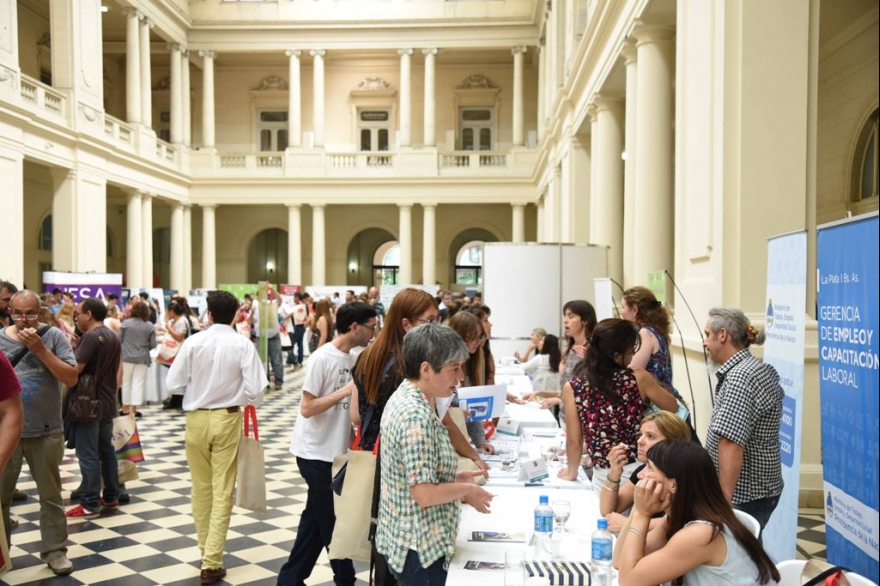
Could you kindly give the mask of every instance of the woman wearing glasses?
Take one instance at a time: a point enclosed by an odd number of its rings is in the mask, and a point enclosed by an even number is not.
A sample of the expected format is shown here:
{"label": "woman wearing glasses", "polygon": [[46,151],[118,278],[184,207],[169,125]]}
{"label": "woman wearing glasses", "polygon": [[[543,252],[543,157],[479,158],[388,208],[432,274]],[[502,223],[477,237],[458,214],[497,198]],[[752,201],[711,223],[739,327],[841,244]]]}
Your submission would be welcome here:
{"label": "woman wearing glasses", "polygon": [[[454,330],[465,343],[470,356],[464,366],[465,377],[461,387],[480,386],[485,384],[484,354],[479,350],[486,337],[481,321],[476,316],[469,312],[459,312],[448,321],[448,325]],[[482,421],[468,421],[467,426],[468,436],[475,446],[482,452],[486,454],[494,454],[494,447],[486,441],[485,431]],[[458,407],[458,396],[452,402],[452,407]]]}

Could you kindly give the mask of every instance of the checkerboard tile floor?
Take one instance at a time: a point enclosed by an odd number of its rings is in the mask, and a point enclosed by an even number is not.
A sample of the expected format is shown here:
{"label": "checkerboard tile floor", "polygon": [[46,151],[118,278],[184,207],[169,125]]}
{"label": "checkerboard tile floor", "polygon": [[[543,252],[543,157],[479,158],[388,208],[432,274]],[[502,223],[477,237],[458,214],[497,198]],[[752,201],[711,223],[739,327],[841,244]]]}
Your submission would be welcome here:
{"label": "checkerboard tile floor", "polygon": [[[140,479],[127,484],[132,502],[93,520],[69,520],[69,557],[76,567],[72,575],[56,578],[40,558],[39,509],[35,486],[25,466],[17,487],[29,494],[28,501],[13,504],[11,512],[21,525],[13,532],[11,555],[14,569],[0,578],[0,584],[68,586],[79,585],[109,586],[190,585],[199,583],[199,554],[191,516],[189,475],[184,452],[184,414],[179,411],[165,411],[156,405],[140,408],[144,416],[138,424],[147,460],[139,466]],[[288,450],[293,426],[298,411],[304,370],[286,374],[283,390],[269,392],[259,412],[259,427],[266,462],[268,513],[264,515],[234,508],[226,546],[225,564],[229,575],[219,584],[275,586],[277,573],[289,554],[306,496],[306,487]],[[798,557],[826,557],[823,510],[801,510],[798,539]],[[67,452],[60,468],[65,498],[79,483],[79,467],[72,451]],[[332,571],[324,553],[307,583],[311,586],[333,586]],[[366,584],[368,569],[366,564],[356,563],[359,582]]]}

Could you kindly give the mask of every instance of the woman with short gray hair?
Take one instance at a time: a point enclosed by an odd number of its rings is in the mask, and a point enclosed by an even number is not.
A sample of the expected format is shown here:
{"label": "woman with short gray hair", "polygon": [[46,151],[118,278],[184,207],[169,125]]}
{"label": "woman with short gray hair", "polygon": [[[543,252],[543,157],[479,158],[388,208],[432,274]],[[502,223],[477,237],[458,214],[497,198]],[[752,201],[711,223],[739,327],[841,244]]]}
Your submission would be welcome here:
{"label": "woman with short gray hair", "polygon": [[416,584],[445,585],[448,567],[453,553],[460,515],[456,500],[468,503],[480,512],[487,513],[492,495],[474,483],[475,476],[484,475],[484,471],[456,472],[457,458],[437,406],[441,402],[444,410],[464,375],[462,366],[469,356],[468,349],[457,333],[449,327],[428,323],[407,331],[403,341],[404,380],[386,404],[380,426],[381,489],[375,547],[386,559],[390,570],[401,586]]}

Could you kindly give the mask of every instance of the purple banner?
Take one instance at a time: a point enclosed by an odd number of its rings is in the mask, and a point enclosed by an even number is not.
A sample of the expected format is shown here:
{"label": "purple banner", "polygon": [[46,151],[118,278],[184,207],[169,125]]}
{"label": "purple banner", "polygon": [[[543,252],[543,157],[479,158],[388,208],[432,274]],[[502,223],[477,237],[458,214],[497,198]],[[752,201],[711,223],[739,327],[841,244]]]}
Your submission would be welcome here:
{"label": "purple banner", "polygon": [[43,292],[51,292],[56,288],[62,291],[71,293],[76,303],[90,297],[94,297],[104,301],[109,294],[115,294],[121,297],[122,289],[122,274],[94,273],[64,273],[47,271],[43,273]]}

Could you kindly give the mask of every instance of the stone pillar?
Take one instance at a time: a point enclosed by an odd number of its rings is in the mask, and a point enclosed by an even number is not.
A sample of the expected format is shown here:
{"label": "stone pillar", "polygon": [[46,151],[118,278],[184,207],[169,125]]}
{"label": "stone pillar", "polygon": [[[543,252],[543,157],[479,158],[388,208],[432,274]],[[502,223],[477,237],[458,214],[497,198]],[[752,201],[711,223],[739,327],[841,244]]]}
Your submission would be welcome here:
{"label": "stone pillar", "polygon": [[153,272],[153,236],[152,205],[153,195],[148,193],[142,193],[142,227],[141,231],[142,235],[142,267],[143,273],[142,282],[144,287],[151,289],[154,285]]}
{"label": "stone pillar", "polygon": [[597,225],[599,219],[597,215],[593,213],[592,207],[592,203],[602,197],[598,190],[597,180],[598,176],[598,164],[599,160],[598,153],[600,146],[599,142],[598,117],[597,109],[593,103],[588,108],[587,113],[590,120],[590,154],[591,158],[590,189],[590,195],[591,207],[589,215],[590,235],[590,243],[595,242],[594,237],[600,231]]}
{"label": "stone pillar", "polygon": [[192,124],[191,119],[191,84],[190,71],[189,50],[183,49],[181,53],[182,102],[182,141],[184,145],[191,146],[192,142],[191,137]]}
{"label": "stone pillar", "polygon": [[429,286],[436,283],[436,204],[423,204],[423,260],[422,281],[424,285]]}
{"label": "stone pillar", "polygon": [[321,204],[312,204],[312,285],[320,286],[325,285],[326,277],[325,227],[325,205]]}
{"label": "stone pillar", "polygon": [[52,211],[53,223],[53,241],[52,262],[54,270],[80,272],[106,272],[107,251],[106,178],[85,171],[53,168],[54,192]]}
{"label": "stone pillar", "polygon": [[436,62],[437,48],[429,48],[422,51],[425,57],[424,119],[424,138],[423,142],[425,147],[436,147],[436,141]]}
{"label": "stone pillar", "polygon": [[[288,147],[301,147],[302,134],[301,123],[301,99],[300,50],[288,50],[284,52],[289,58],[289,93],[288,116]],[[300,281],[291,281],[290,283],[301,284]],[[288,278],[291,279],[292,273],[288,271]]]}
{"label": "stone pillar", "polygon": [[214,89],[214,65],[215,51],[211,50],[200,50],[199,53],[203,60],[203,78],[202,101],[202,139],[203,147],[208,148],[214,148],[215,144]]}
{"label": "stone pillar", "polygon": [[[52,86],[58,90],[69,90],[71,97],[70,110],[75,118],[74,129],[88,129],[90,133],[104,137],[103,110],[103,68],[102,17],[99,0],[49,0],[52,70]],[[12,0],[6,0],[3,4],[9,4]]]}
{"label": "stone pillar", "polygon": [[143,244],[142,231],[143,222],[142,217],[142,194],[140,190],[132,189],[127,192],[127,210],[126,218],[127,222],[126,245],[126,266],[125,271],[127,287],[135,291],[139,290],[145,286],[143,282],[143,255],[142,248]]}
{"label": "stone pillar", "polygon": [[546,74],[546,57],[547,51],[544,45],[544,39],[540,39],[537,50],[539,55],[538,62],[538,77],[537,130],[539,142],[543,138],[545,131],[545,113],[546,103],[545,96]]}
{"label": "stone pillar", "polygon": [[302,272],[301,216],[301,206],[297,204],[288,206],[288,283],[299,285],[305,285]]}
{"label": "stone pillar", "polygon": [[404,285],[413,284],[412,275],[412,205],[406,204],[399,204],[399,236],[398,240],[400,248],[400,263],[398,277],[398,283]]}
{"label": "stone pillar", "polygon": [[187,293],[184,290],[185,286],[184,281],[185,277],[184,264],[184,218],[183,205],[172,201],[171,206],[170,231],[170,279],[169,288],[183,294]]}
{"label": "stone pillar", "polygon": [[544,197],[541,197],[537,205],[536,226],[537,228],[536,241],[540,243],[545,242],[544,219]]}
{"label": "stone pillar", "polygon": [[17,93],[18,87],[15,78],[19,75],[20,71],[19,59],[17,2],[10,0],[5,0],[4,9],[0,10],[0,30],[4,31],[4,35],[0,40],[0,76],[4,81],[8,80],[8,76],[14,76],[12,87],[4,87],[0,92],[12,90]]}
{"label": "stone pillar", "polygon": [[400,113],[399,142],[398,147],[411,147],[412,143],[411,138],[411,61],[412,49],[399,49],[400,61]]}
{"label": "stone pillar", "polygon": [[646,282],[648,273],[666,269],[672,272],[674,268],[673,247],[674,223],[674,150],[673,137],[674,107],[674,27],[662,25],[636,27],[634,34],[637,40],[637,94],[636,99],[638,131],[636,154],[634,252],[634,282]]}
{"label": "stone pillar", "polygon": [[[313,120],[314,146],[318,148],[324,148],[324,56],[326,52],[324,49],[310,50],[310,55],[314,58],[313,65]],[[323,275],[323,266],[321,269]],[[312,283],[316,285],[320,283]]]}
{"label": "stone pillar", "polygon": [[179,44],[173,43],[168,46],[170,50],[170,70],[171,74],[170,103],[170,143],[177,145],[181,145],[183,136],[182,113],[182,79],[181,68],[182,64],[181,47]]}
{"label": "stone pillar", "polygon": [[624,219],[623,264],[623,279],[622,283],[625,289],[641,283],[636,280],[634,273],[635,239],[635,219],[637,211],[635,205],[636,162],[637,120],[637,107],[636,103],[637,89],[637,51],[634,40],[629,40],[625,43],[622,54],[625,61],[626,77],[625,118],[625,139],[624,150],[626,157],[624,164]]}
{"label": "stone pillar", "polygon": [[140,123],[142,119],[141,102],[140,44],[139,21],[140,12],[136,9],[129,6],[122,11],[126,18],[126,118],[129,123]]}
{"label": "stone pillar", "polygon": [[512,50],[514,61],[513,88],[513,125],[512,129],[513,137],[513,146],[524,146],[524,130],[523,109],[524,93],[523,82],[523,56],[528,48],[524,46],[514,46]]}
{"label": "stone pillar", "polygon": [[216,205],[204,204],[202,206],[203,215],[202,230],[202,278],[201,287],[207,289],[216,289],[217,285],[216,274]]}
{"label": "stone pillar", "polygon": [[183,249],[184,295],[188,295],[192,287],[192,225],[191,206],[185,205],[183,208]]}
{"label": "stone pillar", "polygon": [[[4,236],[3,252],[0,256],[0,277],[21,286],[24,282],[24,214],[23,153],[9,148],[0,143],[0,175],[3,179],[3,210],[5,231]],[[13,17],[16,5],[12,2]]]}
{"label": "stone pillar", "polygon": [[623,263],[623,217],[624,167],[621,155],[624,139],[624,104],[621,98],[598,98],[596,102],[598,118],[598,149],[593,158],[598,176],[596,180],[597,191],[596,196],[591,198],[593,205],[592,215],[597,218],[596,226],[598,230],[592,236],[592,243],[608,246],[608,275],[618,283],[622,281]]}
{"label": "stone pillar", "polygon": [[139,45],[140,51],[140,80],[141,102],[141,121],[147,128],[152,128],[152,95],[150,30],[155,24],[144,16],[140,24],[140,41]]}
{"label": "stone pillar", "polygon": [[521,243],[525,242],[524,231],[524,205],[520,204],[512,204],[512,241],[515,243]]}

